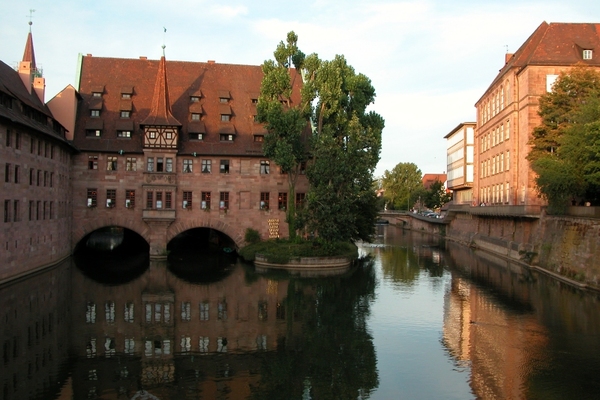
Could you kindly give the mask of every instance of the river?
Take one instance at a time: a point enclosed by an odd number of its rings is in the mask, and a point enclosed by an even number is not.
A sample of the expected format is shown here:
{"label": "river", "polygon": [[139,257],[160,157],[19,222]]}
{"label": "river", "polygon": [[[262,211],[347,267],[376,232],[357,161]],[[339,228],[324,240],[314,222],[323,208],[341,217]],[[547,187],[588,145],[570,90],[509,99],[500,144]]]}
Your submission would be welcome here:
{"label": "river", "polygon": [[0,366],[1,399],[448,399],[598,399],[600,383],[600,295],[584,292],[512,263],[431,236],[380,225],[375,243],[358,245],[363,259],[343,275],[332,277],[297,277],[275,272],[259,274],[229,254],[178,261],[148,261],[144,255],[115,259],[79,258],[0,287],[3,357]]}

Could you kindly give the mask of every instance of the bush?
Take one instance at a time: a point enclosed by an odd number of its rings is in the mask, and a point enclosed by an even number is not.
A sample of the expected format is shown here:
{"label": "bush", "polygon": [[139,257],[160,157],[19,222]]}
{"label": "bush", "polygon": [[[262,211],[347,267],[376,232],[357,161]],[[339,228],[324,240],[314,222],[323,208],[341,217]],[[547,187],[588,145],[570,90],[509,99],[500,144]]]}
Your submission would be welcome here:
{"label": "bush", "polygon": [[240,250],[239,253],[246,261],[254,261],[256,253],[263,254],[269,262],[284,264],[288,262],[290,258],[303,257],[318,257],[339,256],[343,257],[356,258],[358,254],[357,248],[352,242],[340,242],[330,243],[318,240],[292,240],[276,239],[274,240],[263,241],[248,245]]}
{"label": "bush", "polygon": [[245,234],[245,239],[246,243],[250,244],[254,244],[260,242],[261,240],[260,233],[256,230],[251,228],[247,228]]}

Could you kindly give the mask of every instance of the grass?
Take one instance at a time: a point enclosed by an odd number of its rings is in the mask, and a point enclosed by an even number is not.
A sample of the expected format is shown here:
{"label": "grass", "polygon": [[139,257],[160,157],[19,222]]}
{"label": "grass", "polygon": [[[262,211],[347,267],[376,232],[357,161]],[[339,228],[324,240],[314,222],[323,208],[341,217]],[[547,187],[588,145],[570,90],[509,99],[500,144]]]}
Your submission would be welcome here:
{"label": "grass", "polygon": [[238,252],[245,260],[250,262],[254,260],[257,253],[264,255],[269,262],[281,264],[288,263],[290,259],[300,257],[330,257],[334,256],[356,258],[358,255],[357,247],[352,243],[348,242],[326,243],[318,241],[291,241],[284,239],[275,239],[251,244],[243,248]]}

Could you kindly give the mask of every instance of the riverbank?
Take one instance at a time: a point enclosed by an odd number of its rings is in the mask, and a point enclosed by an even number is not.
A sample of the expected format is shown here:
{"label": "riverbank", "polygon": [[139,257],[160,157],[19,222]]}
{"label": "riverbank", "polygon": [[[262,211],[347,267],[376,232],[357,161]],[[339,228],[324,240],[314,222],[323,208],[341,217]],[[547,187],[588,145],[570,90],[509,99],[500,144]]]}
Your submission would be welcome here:
{"label": "riverbank", "polygon": [[537,215],[504,216],[496,215],[477,215],[466,210],[454,211],[442,219],[434,219],[408,214],[392,218],[390,222],[408,229],[437,235],[469,247],[486,251],[511,261],[525,265],[581,289],[600,291],[600,219],[568,216],[552,216],[542,212]]}

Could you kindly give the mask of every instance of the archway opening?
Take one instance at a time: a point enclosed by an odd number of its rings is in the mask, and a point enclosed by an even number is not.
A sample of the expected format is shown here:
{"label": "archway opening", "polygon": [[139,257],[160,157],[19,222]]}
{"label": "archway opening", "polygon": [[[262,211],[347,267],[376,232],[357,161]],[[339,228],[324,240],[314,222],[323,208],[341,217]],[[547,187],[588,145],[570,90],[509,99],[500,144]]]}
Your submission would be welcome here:
{"label": "archway opening", "polygon": [[167,245],[169,269],[177,276],[187,281],[198,283],[208,283],[218,281],[228,276],[237,263],[236,243],[229,236],[217,230],[209,228],[194,228],[181,233],[174,237]]}
{"label": "archway opening", "polygon": [[142,274],[149,267],[149,246],[145,239],[136,232],[126,228],[115,226],[108,226],[94,231],[82,238],[75,247],[74,258],[76,266],[89,277],[99,282],[110,284],[119,284],[129,282]]}

